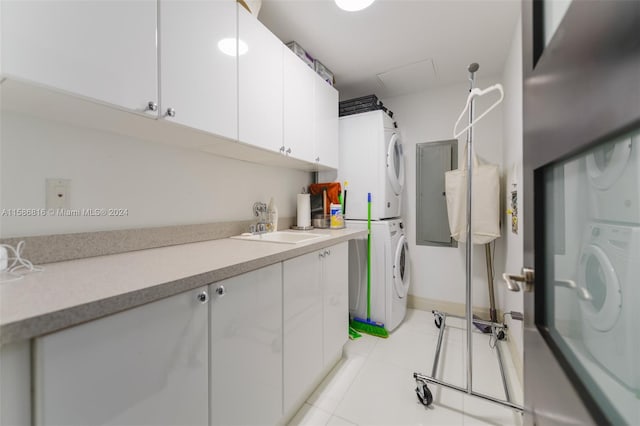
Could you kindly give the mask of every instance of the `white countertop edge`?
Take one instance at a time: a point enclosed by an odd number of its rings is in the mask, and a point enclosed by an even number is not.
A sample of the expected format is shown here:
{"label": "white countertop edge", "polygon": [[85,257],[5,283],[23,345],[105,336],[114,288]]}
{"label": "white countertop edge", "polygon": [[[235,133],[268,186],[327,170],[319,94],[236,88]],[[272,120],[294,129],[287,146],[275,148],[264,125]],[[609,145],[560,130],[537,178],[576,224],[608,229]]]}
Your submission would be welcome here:
{"label": "white countertop edge", "polygon": [[352,239],[366,236],[367,230],[346,229],[337,230],[315,229],[310,232],[327,234],[330,238],[322,238],[305,243],[289,244],[237,240],[228,238],[70,261],[47,264],[43,272],[30,274],[20,281],[0,284],[0,344],[33,338],[155,301],[305,254]]}

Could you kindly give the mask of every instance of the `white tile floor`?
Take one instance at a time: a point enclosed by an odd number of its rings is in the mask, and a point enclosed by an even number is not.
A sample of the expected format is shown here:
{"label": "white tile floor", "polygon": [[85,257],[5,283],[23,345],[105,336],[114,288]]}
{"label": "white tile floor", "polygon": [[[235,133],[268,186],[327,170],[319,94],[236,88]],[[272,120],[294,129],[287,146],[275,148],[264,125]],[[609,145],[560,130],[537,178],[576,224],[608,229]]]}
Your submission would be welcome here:
{"label": "white tile floor", "polygon": [[[429,385],[434,397],[434,403],[428,409],[419,403],[414,392],[415,387],[414,372],[421,372],[430,375],[437,342],[438,328],[434,325],[433,316],[430,312],[409,309],[405,322],[386,340],[366,335],[359,339],[347,343],[342,360],[319,386],[288,425],[472,425],[522,425],[522,417],[511,410],[453,390]],[[464,387],[466,374],[465,363],[466,334],[463,321],[449,318],[446,327],[437,378]],[[505,399],[495,350],[489,348],[489,336],[474,332],[473,345],[473,368],[474,391]],[[522,403],[522,391],[505,342],[501,342],[513,400],[518,403]]]}

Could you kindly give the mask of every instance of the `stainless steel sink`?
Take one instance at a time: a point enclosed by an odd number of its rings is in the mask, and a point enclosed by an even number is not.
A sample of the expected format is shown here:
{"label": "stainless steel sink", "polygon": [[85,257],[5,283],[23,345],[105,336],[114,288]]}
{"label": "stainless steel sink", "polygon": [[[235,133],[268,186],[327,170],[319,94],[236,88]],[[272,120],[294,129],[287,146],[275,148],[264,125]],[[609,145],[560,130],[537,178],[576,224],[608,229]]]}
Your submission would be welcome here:
{"label": "stainless steel sink", "polygon": [[283,231],[274,232],[259,234],[252,234],[233,236],[230,238],[252,241],[258,241],[289,244],[294,244],[312,241],[321,238],[329,237],[328,235],[305,232]]}

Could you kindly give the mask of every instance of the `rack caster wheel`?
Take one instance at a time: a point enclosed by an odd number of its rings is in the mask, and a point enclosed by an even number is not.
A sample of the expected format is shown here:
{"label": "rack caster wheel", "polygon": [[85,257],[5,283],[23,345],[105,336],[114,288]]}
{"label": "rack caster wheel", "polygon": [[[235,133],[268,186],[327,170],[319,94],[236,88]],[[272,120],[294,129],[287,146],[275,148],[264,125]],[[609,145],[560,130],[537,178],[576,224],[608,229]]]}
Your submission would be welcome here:
{"label": "rack caster wheel", "polygon": [[415,390],[418,400],[426,407],[430,406],[433,401],[433,396],[425,383],[418,382]]}
{"label": "rack caster wheel", "polygon": [[440,329],[442,325],[442,317],[438,316],[437,315],[434,319],[434,322],[437,328]]}
{"label": "rack caster wheel", "polygon": [[506,337],[505,333],[503,332],[505,331],[500,330],[497,334],[497,339],[501,341],[505,339]]}

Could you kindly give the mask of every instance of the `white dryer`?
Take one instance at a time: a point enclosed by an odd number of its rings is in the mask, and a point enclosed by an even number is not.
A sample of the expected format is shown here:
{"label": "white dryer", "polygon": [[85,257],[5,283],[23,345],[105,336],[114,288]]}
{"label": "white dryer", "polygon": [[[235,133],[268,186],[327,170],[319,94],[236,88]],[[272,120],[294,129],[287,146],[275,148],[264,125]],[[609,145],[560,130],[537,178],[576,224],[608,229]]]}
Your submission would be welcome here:
{"label": "white dryer", "polygon": [[345,212],[345,219],[367,219],[367,194],[372,193],[372,220],[400,217],[401,200],[405,179],[404,155],[399,132],[395,127],[393,120],[384,112],[380,110],[341,117],[339,123],[339,160],[338,181],[348,183]]}
{"label": "white dryer", "polygon": [[589,182],[589,190],[590,212],[593,220],[613,222],[621,222],[636,225],[640,224],[640,136],[625,136],[611,143],[600,146],[586,156],[586,169]]}
{"label": "white dryer", "polygon": [[640,364],[638,360],[640,356],[640,311],[637,306],[640,298],[640,228],[598,223],[593,223],[587,226],[578,269],[579,303],[582,316],[582,332],[585,346],[597,362],[616,379],[636,392],[640,391]]}
{"label": "white dryer", "polygon": [[[400,325],[406,316],[407,297],[410,284],[410,261],[407,240],[404,231],[404,226],[401,219],[392,219],[371,222],[371,319],[383,323],[387,331],[392,331]],[[362,318],[367,318],[367,237],[349,241],[349,305],[350,315]],[[367,221],[348,220],[345,225],[349,228],[362,229],[367,229]]]}

